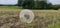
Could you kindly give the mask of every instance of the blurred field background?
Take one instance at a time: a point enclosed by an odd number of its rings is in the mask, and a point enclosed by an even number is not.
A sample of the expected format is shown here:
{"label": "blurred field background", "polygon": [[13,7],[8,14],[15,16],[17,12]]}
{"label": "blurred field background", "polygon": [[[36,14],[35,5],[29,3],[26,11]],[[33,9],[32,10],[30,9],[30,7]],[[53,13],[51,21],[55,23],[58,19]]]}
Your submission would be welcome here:
{"label": "blurred field background", "polygon": [[13,6],[0,6],[0,28],[60,28],[60,10],[31,10],[34,12],[35,16],[35,17],[32,23],[29,24],[25,23],[21,23],[19,19],[19,14],[22,9],[19,8],[21,7]]}

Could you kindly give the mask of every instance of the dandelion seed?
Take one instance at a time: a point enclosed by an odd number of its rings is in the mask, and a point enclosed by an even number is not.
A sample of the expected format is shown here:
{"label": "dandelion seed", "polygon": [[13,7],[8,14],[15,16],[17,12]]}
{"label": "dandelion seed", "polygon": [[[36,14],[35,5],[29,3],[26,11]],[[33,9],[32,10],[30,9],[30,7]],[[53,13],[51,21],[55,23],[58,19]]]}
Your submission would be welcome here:
{"label": "dandelion seed", "polygon": [[34,18],[34,14],[31,10],[25,9],[21,11],[19,17],[20,15],[20,19],[22,22],[31,23],[32,22]]}

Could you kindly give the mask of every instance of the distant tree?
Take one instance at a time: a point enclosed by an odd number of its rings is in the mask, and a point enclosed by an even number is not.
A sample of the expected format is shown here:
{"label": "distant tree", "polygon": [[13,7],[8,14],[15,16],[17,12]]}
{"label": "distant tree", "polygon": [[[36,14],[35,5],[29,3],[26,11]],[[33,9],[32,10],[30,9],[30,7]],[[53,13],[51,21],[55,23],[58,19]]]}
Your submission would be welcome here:
{"label": "distant tree", "polygon": [[21,6],[22,2],[22,0],[18,0],[18,6]]}
{"label": "distant tree", "polygon": [[48,3],[46,7],[48,8],[46,9],[52,9],[53,6],[52,3]]}
{"label": "distant tree", "polygon": [[52,3],[48,3],[45,1],[38,1],[37,4],[37,8],[40,9],[51,9],[52,7]]}
{"label": "distant tree", "polygon": [[26,0],[22,1],[24,0],[19,0],[18,2],[18,6],[22,6],[24,9],[29,8],[27,9],[32,9],[34,5],[34,0]]}
{"label": "distant tree", "polygon": [[43,9],[47,7],[47,3],[44,1],[35,1],[35,8],[38,9]]}
{"label": "distant tree", "polygon": [[31,0],[18,0],[18,6],[23,8],[26,9],[50,9],[54,8],[52,4],[50,3],[45,2],[47,1],[41,1],[35,0],[37,1]]}

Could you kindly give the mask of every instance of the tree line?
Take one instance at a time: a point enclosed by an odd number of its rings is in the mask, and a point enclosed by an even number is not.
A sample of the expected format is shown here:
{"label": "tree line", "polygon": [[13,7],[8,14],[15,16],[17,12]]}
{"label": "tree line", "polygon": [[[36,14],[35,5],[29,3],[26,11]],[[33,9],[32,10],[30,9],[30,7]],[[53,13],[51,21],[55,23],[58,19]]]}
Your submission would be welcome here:
{"label": "tree line", "polygon": [[60,7],[60,5],[52,5],[52,3],[48,3],[45,1],[41,1],[35,0],[37,1],[31,0],[18,0],[18,3],[14,5],[4,5],[0,4],[0,6],[15,6],[22,7],[24,9],[43,9],[41,10],[47,9],[51,9],[58,10]]}
{"label": "tree line", "polygon": [[55,9],[56,10],[60,8],[60,6],[55,6],[51,4],[53,3],[48,3],[45,1],[40,1],[36,0],[38,1],[30,0],[18,0],[18,6],[23,8],[24,9]]}

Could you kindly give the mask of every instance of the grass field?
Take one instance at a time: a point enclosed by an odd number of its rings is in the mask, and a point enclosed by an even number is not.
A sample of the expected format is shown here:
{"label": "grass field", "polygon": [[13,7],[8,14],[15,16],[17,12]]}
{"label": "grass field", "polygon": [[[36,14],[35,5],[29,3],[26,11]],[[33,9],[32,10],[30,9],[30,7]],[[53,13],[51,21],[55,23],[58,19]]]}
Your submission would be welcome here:
{"label": "grass field", "polygon": [[12,6],[14,7],[9,6],[11,7],[7,6],[0,6],[0,28],[60,28],[60,10],[31,10],[34,12],[35,16],[35,17],[32,23],[29,24],[25,23],[21,23],[19,20],[19,14],[22,9],[19,9],[19,7],[15,6],[16,7]]}

